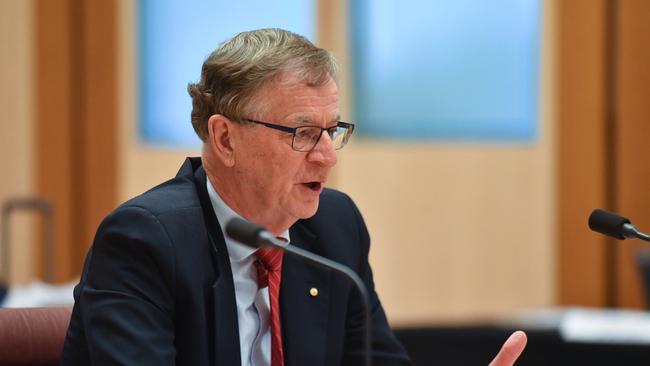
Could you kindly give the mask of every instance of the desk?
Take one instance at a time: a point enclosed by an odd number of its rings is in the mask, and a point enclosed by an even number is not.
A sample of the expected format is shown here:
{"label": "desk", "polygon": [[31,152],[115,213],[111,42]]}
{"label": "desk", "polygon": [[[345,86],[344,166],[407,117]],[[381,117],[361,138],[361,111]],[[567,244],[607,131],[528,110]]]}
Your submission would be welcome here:
{"label": "desk", "polygon": [[[505,340],[516,329],[507,327],[484,325],[462,325],[458,326],[438,326],[423,328],[396,328],[395,333],[410,354],[415,366],[442,365],[487,365],[496,354]],[[562,340],[558,331],[518,328],[524,330],[528,335],[528,344],[516,366],[556,365],[650,365],[650,345],[620,345],[596,343],[569,343]]]}

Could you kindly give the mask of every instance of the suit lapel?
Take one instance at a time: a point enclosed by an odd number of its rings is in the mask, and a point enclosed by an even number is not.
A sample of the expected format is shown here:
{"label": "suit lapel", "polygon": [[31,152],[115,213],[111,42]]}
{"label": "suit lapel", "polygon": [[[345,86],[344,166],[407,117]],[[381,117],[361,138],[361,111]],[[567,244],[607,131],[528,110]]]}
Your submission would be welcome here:
{"label": "suit lapel", "polygon": [[[299,366],[303,365],[318,366],[324,364],[327,335],[327,329],[329,306],[330,272],[286,253],[283,262],[282,280],[280,298],[283,334],[283,344],[285,351],[285,362],[287,366]],[[290,233],[291,244],[309,250],[317,241],[317,237],[300,221],[291,228]],[[315,288],[318,292],[316,296],[309,292]]]}
{"label": "suit lapel", "polygon": [[217,268],[218,277],[212,287],[213,304],[214,312],[211,331],[215,345],[213,360],[213,365],[236,365],[241,363],[238,321],[234,286],[231,268],[225,241],[212,206],[206,187],[206,175],[203,167],[198,167],[194,175],[200,202],[202,207],[209,239],[212,247],[211,251],[213,262]]}

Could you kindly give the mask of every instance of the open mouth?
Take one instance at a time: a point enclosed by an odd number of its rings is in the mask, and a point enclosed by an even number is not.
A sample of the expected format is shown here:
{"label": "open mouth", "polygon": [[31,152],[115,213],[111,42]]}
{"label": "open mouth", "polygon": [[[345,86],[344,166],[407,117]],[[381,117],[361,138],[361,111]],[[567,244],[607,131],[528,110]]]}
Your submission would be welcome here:
{"label": "open mouth", "polygon": [[308,183],[303,183],[305,186],[314,191],[319,191],[321,188],[322,184],[319,182],[306,182]]}

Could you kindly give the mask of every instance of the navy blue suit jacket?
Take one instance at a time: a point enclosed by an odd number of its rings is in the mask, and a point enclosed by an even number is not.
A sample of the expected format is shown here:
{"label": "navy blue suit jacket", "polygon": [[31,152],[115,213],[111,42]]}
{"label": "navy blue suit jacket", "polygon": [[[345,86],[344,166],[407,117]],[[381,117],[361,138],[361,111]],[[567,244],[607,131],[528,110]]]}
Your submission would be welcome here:
{"label": "navy blue suit jacket", "polygon": [[[206,190],[206,175],[197,157],[186,160],[175,178],[121,205],[102,222],[86,259],[81,279],[74,293],[75,303],[62,357],[62,365],[103,364],[154,365],[240,365],[239,335],[233,281],[225,243]],[[337,274],[311,265],[287,254],[284,258],[280,300],[286,366],[362,365],[362,306],[357,293],[348,281]],[[383,310],[374,290],[372,275],[368,262],[369,237],[360,213],[348,196],[332,190],[326,190],[321,194],[319,209],[314,217],[299,221],[290,228],[290,236],[293,244],[349,266],[361,276],[372,295],[373,359],[375,365],[408,365],[410,361],[387,324]],[[310,296],[309,291],[313,287],[320,289],[317,297]]]}

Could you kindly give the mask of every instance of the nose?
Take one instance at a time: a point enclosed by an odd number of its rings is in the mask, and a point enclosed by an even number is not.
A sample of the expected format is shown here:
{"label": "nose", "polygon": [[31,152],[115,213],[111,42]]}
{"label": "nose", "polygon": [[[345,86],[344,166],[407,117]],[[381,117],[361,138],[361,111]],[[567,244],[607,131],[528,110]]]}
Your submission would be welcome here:
{"label": "nose", "polygon": [[307,157],[308,161],[318,163],[327,166],[332,167],[336,164],[337,160],[336,151],[332,139],[326,131],[323,131],[321,137],[315,147],[308,153]]}

